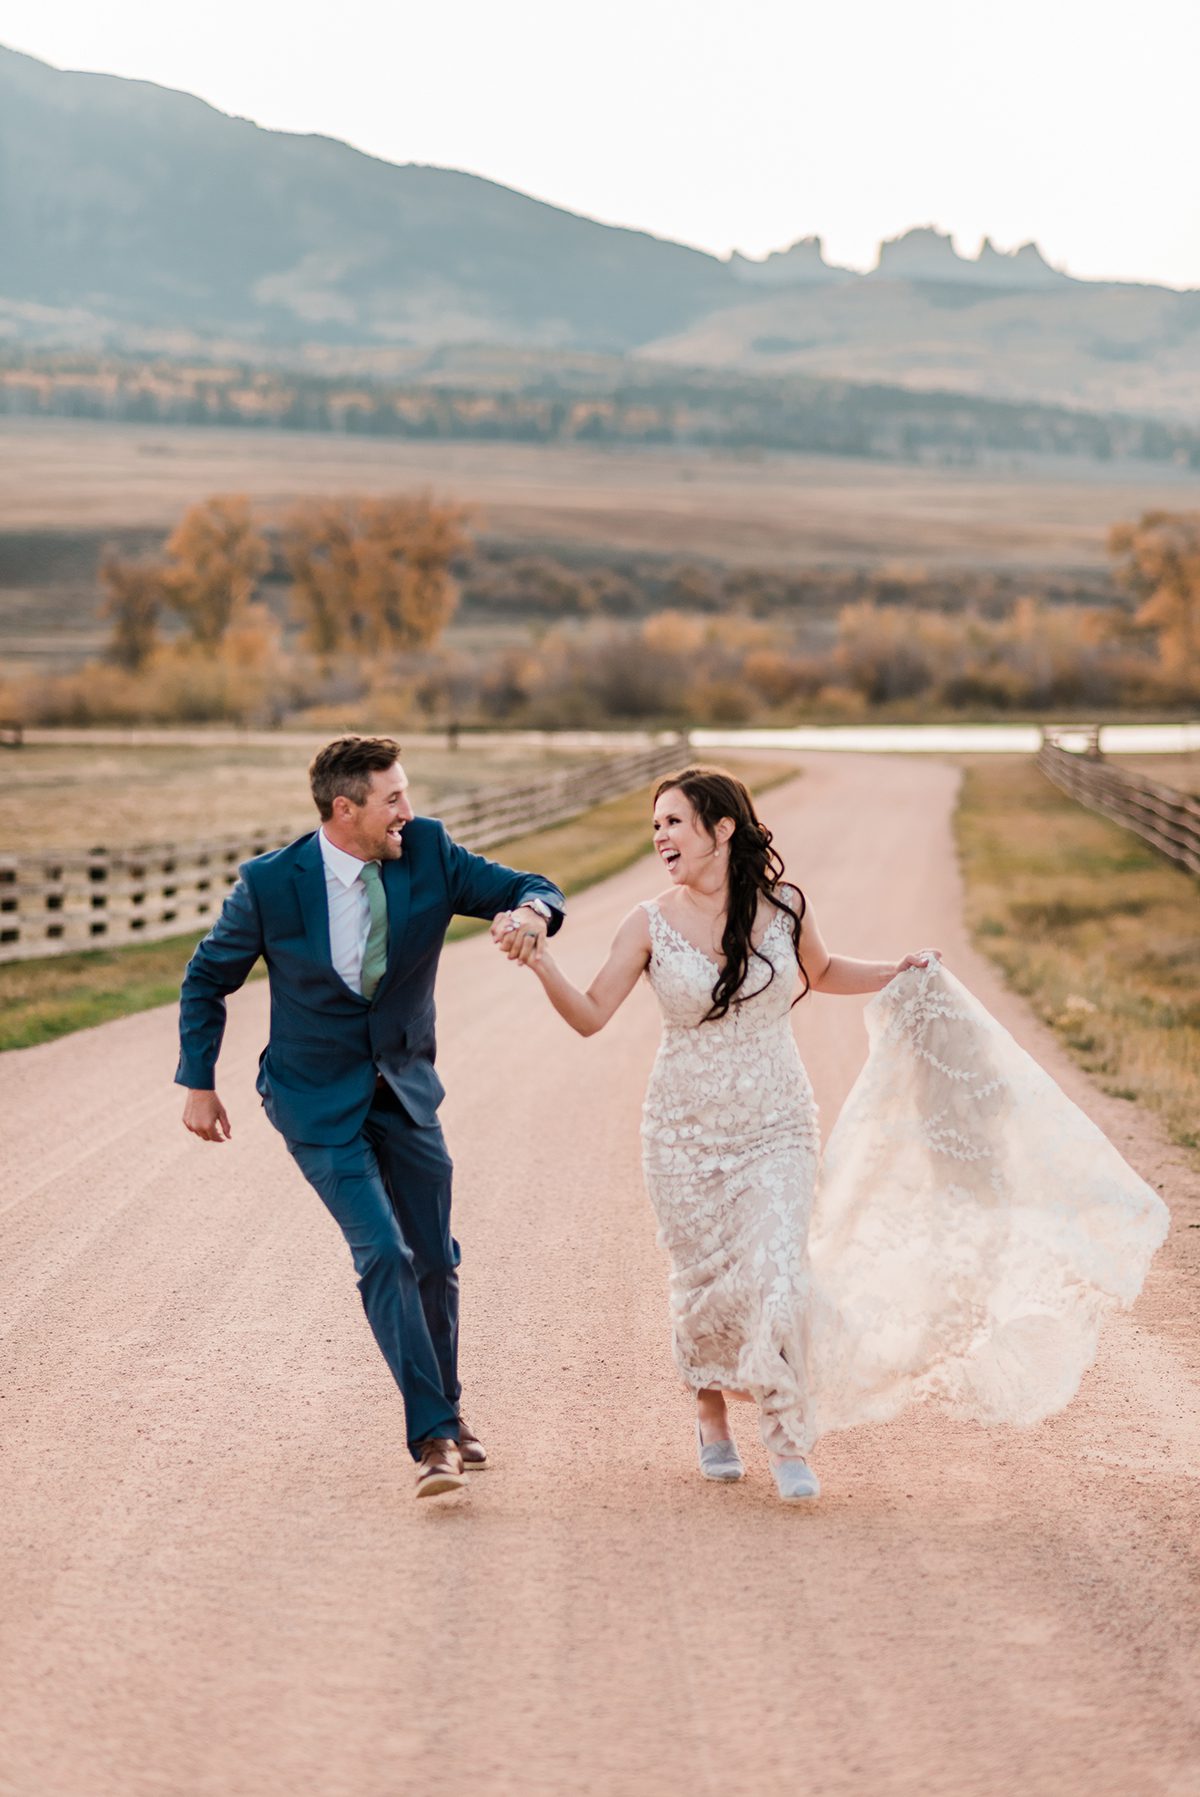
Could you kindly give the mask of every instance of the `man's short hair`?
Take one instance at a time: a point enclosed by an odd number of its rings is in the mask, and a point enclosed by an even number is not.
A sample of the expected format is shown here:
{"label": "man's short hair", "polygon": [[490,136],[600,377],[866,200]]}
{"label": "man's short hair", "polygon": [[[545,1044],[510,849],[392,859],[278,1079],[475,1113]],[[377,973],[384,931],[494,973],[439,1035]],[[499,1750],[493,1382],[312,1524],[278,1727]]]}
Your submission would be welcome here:
{"label": "man's short hair", "polygon": [[358,806],[365,803],[370,791],[372,772],[389,770],[399,760],[400,746],[391,738],[348,736],[331,741],[315,757],[309,769],[311,791],[322,821],[328,821],[332,815],[335,796],[345,796]]}

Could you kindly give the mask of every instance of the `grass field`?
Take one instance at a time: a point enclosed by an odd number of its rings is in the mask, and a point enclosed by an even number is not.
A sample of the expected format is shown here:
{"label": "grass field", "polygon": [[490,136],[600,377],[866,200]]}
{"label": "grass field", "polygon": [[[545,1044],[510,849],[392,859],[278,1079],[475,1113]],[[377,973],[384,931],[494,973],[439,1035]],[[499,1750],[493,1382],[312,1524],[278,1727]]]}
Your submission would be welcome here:
{"label": "grass field", "polygon": [[1113,764],[1132,774],[1192,795],[1200,796],[1200,752],[1172,755],[1127,755],[1107,757]]}
{"label": "grass field", "polygon": [[[105,544],[116,540],[123,555],[155,554],[187,506],[219,492],[244,492],[268,524],[303,496],[430,491],[466,505],[474,532],[533,556],[629,555],[791,573],[863,569],[898,574],[909,581],[967,571],[1079,581],[1105,577],[1109,527],[1152,508],[1195,504],[1196,480],[1166,465],[1152,473],[1058,458],[1027,466],[945,467],[775,453],[504,443],[410,443],[370,437],[0,418],[0,660],[15,674],[54,672],[100,655],[107,639],[97,569]],[[499,615],[451,622],[446,646],[495,654],[509,644],[531,642],[530,630]],[[806,613],[802,621],[815,643],[832,633],[835,614]],[[270,587],[271,603],[283,611],[283,588]]]}
{"label": "grass field", "polygon": [[59,530],[70,533],[141,527],[167,530],[188,504],[218,492],[244,492],[269,515],[303,495],[431,490],[473,507],[478,528],[513,541],[587,544],[771,566],[916,564],[931,567],[1083,567],[1106,562],[1105,537],[1111,523],[1155,507],[1194,503],[1195,477],[1164,465],[1152,474],[1060,459],[1028,467],[957,468],[751,452],[490,444],[409,443],[373,438],[281,432],[0,419],[0,534]]}
{"label": "grass field", "polygon": [[[119,1017],[171,1002],[177,997],[182,973],[199,935],[193,933],[163,942],[0,965],[0,1051],[32,1046]],[[650,848],[649,814],[653,788],[646,787],[553,828],[522,837],[488,852],[496,859],[545,873],[569,896],[627,867]],[[780,760],[739,760],[735,763],[741,776],[759,792],[796,774],[794,765]],[[471,920],[456,920],[447,938],[452,941],[487,927]]]}
{"label": "grass field", "polygon": [[[335,733],[331,727],[301,745],[293,738],[276,746],[184,742],[172,747],[72,747],[31,744],[4,754],[0,766],[0,852],[107,847],[194,841],[266,825],[277,830],[281,842],[314,826],[316,815],[308,788],[307,767],[315,751]],[[548,751],[519,743],[473,748],[467,739],[456,753],[422,746],[408,751],[402,750],[418,810],[434,810],[454,791],[538,779],[562,763],[564,750]]]}
{"label": "grass field", "polygon": [[1110,1094],[1144,1104],[1161,1115],[1173,1140],[1200,1150],[1200,885],[1123,829],[1086,811],[1058,792],[1027,761],[998,760],[966,769],[957,822],[970,921],[977,942]]}

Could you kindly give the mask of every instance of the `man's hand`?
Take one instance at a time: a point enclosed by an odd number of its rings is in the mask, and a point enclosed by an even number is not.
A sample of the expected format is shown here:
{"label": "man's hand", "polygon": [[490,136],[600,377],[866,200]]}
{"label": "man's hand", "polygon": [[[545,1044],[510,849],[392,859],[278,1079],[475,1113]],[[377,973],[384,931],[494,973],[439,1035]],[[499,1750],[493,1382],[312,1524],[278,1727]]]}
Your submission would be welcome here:
{"label": "man's hand", "polygon": [[501,913],[493,921],[491,928],[492,939],[506,957],[523,965],[535,965],[540,961],[548,930],[546,920],[528,906],[521,906],[512,911]]}
{"label": "man's hand", "polygon": [[232,1132],[228,1114],[215,1091],[189,1089],[182,1118],[185,1128],[205,1141],[220,1142],[229,1140]]}

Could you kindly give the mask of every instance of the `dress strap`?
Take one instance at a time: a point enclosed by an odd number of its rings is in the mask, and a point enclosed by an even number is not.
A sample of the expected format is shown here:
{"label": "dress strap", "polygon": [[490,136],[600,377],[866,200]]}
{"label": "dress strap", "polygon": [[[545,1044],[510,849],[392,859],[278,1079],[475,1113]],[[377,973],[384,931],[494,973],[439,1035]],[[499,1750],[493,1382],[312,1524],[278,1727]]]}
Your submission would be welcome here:
{"label": "dress strap", "polygon": [[652,958],[661,959],[682,949],[690,950],[692,946],[673,929],[655,898],[639,901],[647,916]]}

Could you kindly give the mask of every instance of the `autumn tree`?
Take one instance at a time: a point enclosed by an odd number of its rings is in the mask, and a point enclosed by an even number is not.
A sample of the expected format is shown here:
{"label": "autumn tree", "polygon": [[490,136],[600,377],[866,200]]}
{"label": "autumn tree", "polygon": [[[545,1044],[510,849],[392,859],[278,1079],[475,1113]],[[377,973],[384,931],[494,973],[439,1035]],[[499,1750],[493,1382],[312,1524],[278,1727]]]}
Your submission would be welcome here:
{"label": "autumn tree", "polygon": [[285,551],[293,582],[292,597],[309,645],[321,657],[346,649],[366,657],[426,647],[436,643],[457,605],[458,589],[450,568],[467,543],[464,512],[458,507],[425,497],[363,498],[304,503],[285,520]]}
{"label": "autumn tree", "polygon": [[673,609],[684,611],[694,610],[712,611],[720,601],[717,583],[711,571],[704,567],[691,564],[678,564],[670,571],[666,583],[664,597],[666,605]]}
{"label": "autumn tree", "polygon": [[168,598],[168,573],[161,564],[130,562],[108,552],[101,561],[99,575],[106,592],[101,614],[112,622],[112,632],[107,648],[108,659],[130,672],[140,671],[149,660],[158,643],[158,623]]}
{"label": "autumn tree", "polygon": [[195,644],[210,653],[220,645],[231,625],[245,613],[271,560],[265,537],[255,524],[248,499],[239,495],[218,495],[190,508],[168,540],[166,549],[171,559],[168,574],[170,605],[183,619]]}
{"label": "autumn tree", "polygon": [[1200,513],[1146,512],[1137,523],[1120,523],[1109,532],[1109,551],[1117,560],[1117,582],[1138,601],[1133,624],[1156,632],[1159,661],[1165,673],[1190,685],[1200,683]]}

